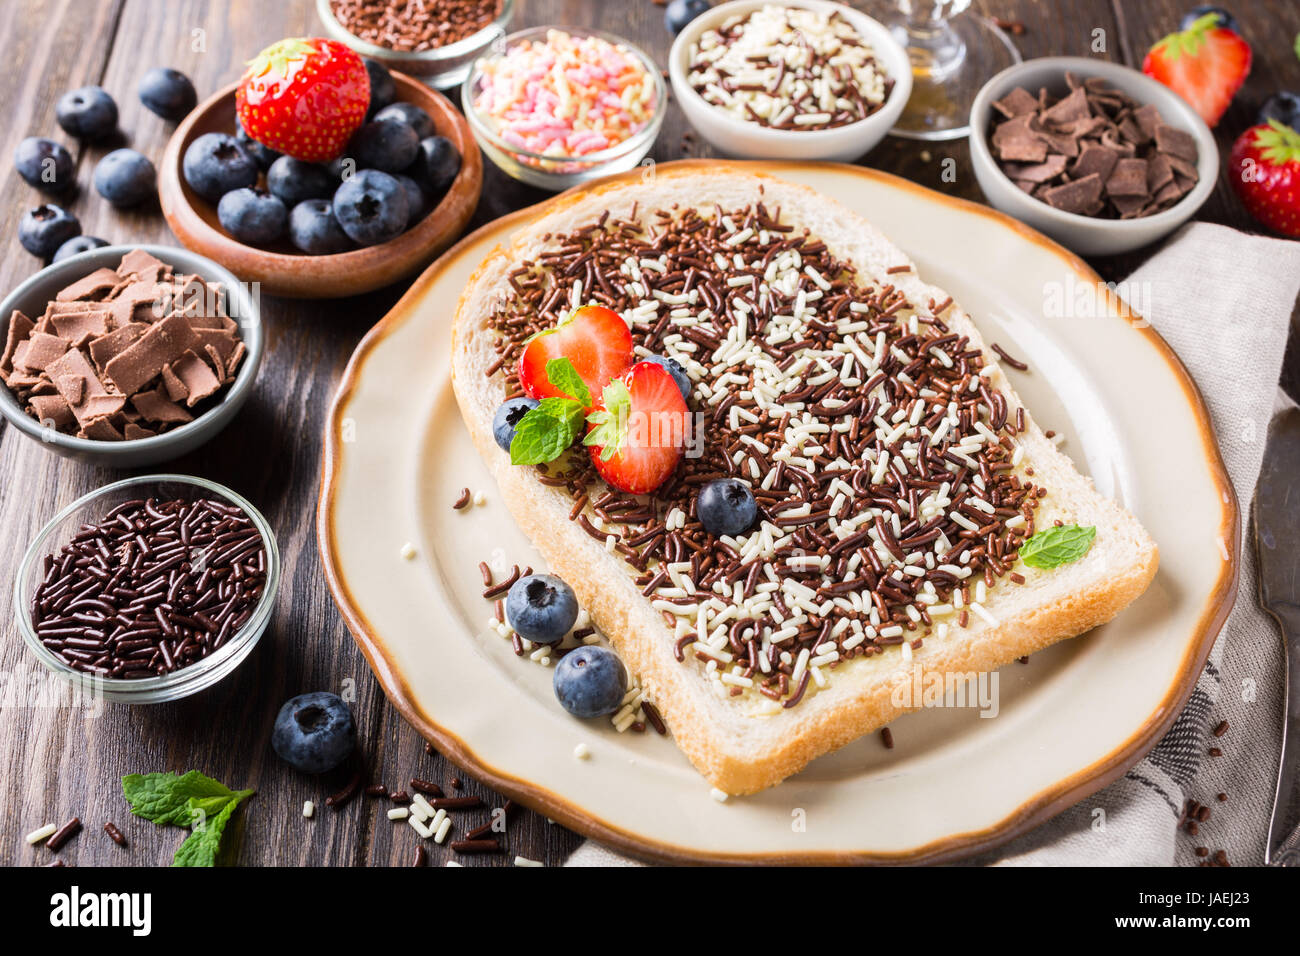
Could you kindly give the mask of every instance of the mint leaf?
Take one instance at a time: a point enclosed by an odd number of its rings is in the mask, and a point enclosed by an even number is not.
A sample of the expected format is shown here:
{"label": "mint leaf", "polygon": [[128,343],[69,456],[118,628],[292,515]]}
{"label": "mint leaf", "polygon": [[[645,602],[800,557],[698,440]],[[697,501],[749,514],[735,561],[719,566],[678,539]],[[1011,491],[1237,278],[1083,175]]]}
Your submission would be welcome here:
{"label": "mint leaf", "polygon": [[567,395],[581,402],[584,407],[590,407],[592,403],[590,392],[585,382],[577,372],[570,360],[566,356],[548,360],[546,367],[548,382]]}
{"label": "mint leaf", "polygon": [[585,437],[584,446],[601,446],[601,461],[607,461],[622,448],[626,440],[628,421],[631,408],[631,395],[624,381],[616,379],[603,388],[602,399],[605,407],[588,415],[586,421],[596,426]]}
{"label": "mint leaf", "polygon": [[1062,525],[1048,528],[1033,534],[1020,548],[1020,558],[1028,566],[1043,569],[1052,569],[1075,561],[1083,557],[1091,547],[1096,535],[1096,528],[1091,526]]}
{"label": "mint leaf", "polygon": [[229,788],[197,771],[191,771],[183,775],[172,773],[129,774],[123,777],[124,794],[132,809],[132,813],[162,825],[190,826],[191,811],[187,802],[192,798],[216,798],[225,801],[234,795]]}
{"label": "mint leaf", "polygon": [[577,399],[549,397],[542,400],[538,406],[527,413],[517,426],[510,450],[512,465],[533,465],[553,461],[571,446],[581,431],[585,406]]}
{"label": "mint leaf", "polygon": [[213,866],[221,851],[221,836],[237,806],[256,791],[249,789],[236,792],[197,771],[191,771],[183,775],[173,773],[129,774],[123,777],[123,791],[133,813],[157,824],[193,827],[193,831],[176,852],[173,862],[174,866]]}
{"label": "mint leaf", "polygon": [[246,790],[237,793],[226,799],[215,815],[196,820],[192,832],[175,852],[172,865],[176,867],[215,867],[222,848],[220,840],[238,805],[254,791]]}

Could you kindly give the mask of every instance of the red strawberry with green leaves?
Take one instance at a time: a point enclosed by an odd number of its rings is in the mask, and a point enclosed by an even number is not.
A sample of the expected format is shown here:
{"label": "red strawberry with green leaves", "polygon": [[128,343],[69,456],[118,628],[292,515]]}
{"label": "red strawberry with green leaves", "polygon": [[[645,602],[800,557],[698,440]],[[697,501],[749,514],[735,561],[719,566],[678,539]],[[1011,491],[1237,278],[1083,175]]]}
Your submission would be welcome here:
{"label": "red strawberry with green leaves", "polygon": [[629,326],[617,313],[600,306],[589,305],[576,309],[568,318],[553,329],[537,334],[528,342],[520,359],[519,372],[520,384],[529,396],[538,399],[568,395],[548,379],[547,365],[552,359],[567,358],[586,385],[590,396],[598,396],[606,384],[627,369],[633,363],[633,342]]}
{"label": "red strawberry with green leaves", "polygon": [[307,162],[326,162],[339,156],[364,120],[369,104],[369,77],[361,57],[343,43],[321,38],[284,39],[262,51],[250,62],[236,90],[236,108],[240,123],[251,138],[270,148]]}
{"label": "red strawberry with green leaves", "polygon": [[1252,53],[1250,46],[1234,31],[1222,25],[1218,13],[1208,13],[1197,19],[1185,30],[1167,35],[1149,50],[1142,64],[1142,71],[1175,91],[1195,109],[1210,127],[1215,126],[1250,72]]}
{"label": "red strawberry with green leaves", "polygon": [[1300,132],[1274,119],[1245,131],[1235,142],[1231,151],[1228,169],[1234,187],[1250,214],[1261,223],[1278,232],[1293,237],[1300,237]]}
{"label": "red strawberry with green leaves", "polygon": [[603,389],[593,411],[587,418],[589,430],[584,440],[597,471],[612,488],[633,494],[645,494],[653,491],[671,476],[682,456],[690,423],[687,406],[672,375],[661,366],[650,362],[639,362]]}

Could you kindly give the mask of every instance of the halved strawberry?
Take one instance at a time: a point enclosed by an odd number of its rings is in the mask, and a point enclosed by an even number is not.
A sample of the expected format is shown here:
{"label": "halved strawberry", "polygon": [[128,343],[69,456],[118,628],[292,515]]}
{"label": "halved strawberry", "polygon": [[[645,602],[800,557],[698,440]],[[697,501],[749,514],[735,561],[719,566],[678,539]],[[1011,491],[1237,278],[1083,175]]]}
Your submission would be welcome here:
{"label": "halved strawberry", "polygon": [[599,474],[612,487],[632,494],[646,494],[659,487],[673,472],[682,456],[690,423],[687,406],[672,375],[660,365],[641,361],[612,381],[601,392],[594,411],[588,418],[590,428],[584,442],[589,448],[591,458]]}
{"label": "halved strawberry", "polygon": [[1288,236],[1300,237],[1300,132],[1273,119],[1245,131],[1233,144],[1228,167],[1230,179],[1250,214],[1268,227]]}
{"label": "halved strawberry", "polygon": [[633,360],[633,344],[630,329],[618,314],[604,307],[589,305],[575,310],[568,318],[553,329],[536,335],[526,346],[520,359],[519,376],[522,387],[533,398],[559,397],[565,394],[548,380],[547,361],[558,358],[567,358],[585,383],[593,399],[600,394],[605,385],[631,365]]}
{"label": "halved strawberry", "polygon": [[1252,53],[1250,46],[1234,31],[1220,24],[1219,15],[1211,12],[1195,20],[1186,30],[1168,35],[1153,46],[1144,58],[1142,71],[1175,91],[1195,109],[1210,127],[1215,126],[1250,72]]}
{"label": "halved strawberry", "polygon": [[325,162],[339,156],[363,121],[369,104],[369,77],[362,59],[347,46],[336,41],[319,38],[295,38],[278,41],[251,60],[236,90],[236,110],[243,129],[257,142],[301,160],[311,162]]}

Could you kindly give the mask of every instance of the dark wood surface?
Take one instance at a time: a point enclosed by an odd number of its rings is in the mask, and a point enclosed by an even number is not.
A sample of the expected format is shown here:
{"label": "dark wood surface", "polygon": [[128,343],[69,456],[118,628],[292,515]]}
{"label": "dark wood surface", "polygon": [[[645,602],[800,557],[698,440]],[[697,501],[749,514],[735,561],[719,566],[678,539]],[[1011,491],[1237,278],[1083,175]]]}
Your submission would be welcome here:
{"label": "dark wood surface", "polygon": [[[282,700],[307,690],[353,691],[364,761],[371,779],[395,788],[417,775],[451,789],[458,770],[426,746],[388,704],[341,621],[323,579],[313,531],[323,420],[336,383],[356,343],[399,297],[405,284],[360,298],[308,303],[263,298],[268,350],[254,395],[233,425],[202,450],[165,468],[222,481],[256,502],[278,531],[285,574],[273,623],[249,661],[219,686],[180,702],[150,707],[103,706],[97,712],[39,705],[43,675],[11,624],[0,642],[0,864],[37,865],[51,862],[50,850],[25,846],[21,836],[41,825],[80,816],[87,829],[58,854],[72,864],[165,865],[184,834],[129,816],[119,778],[129,772],[200,769],[232,786],[258,789],[245,812],[239,860],[244,865],[405,865],[418,839],[406,826],[387,821],[383,802],[360,797],[338,812],[320,807],[311,822],[301,818],[303,800],[322,801],[347,779],[347,770],[314,780],[288,770],[269,750],[270,725]],[[11,170],[13,148],[26,135],[45,135],[67,143],[77,160],[81,192],[70,205],[88,233],[119,243],[175,243],[156,206],[126,213],[113,210],[89,188],[94,164],[105,148],[80,148],[57,128],[52,107],[63,91],[98,83],[115,95],[128,144],[158,160],[172,127],[143,109],[134,91],[141,74],[157,64],[176,67],[192,77],[201,97],[237,77],[245,60],[279,37],[319,33],[312,0],[5,0],[0,11],[0,45],[8,65],[0,99],[4,196],[0,206],[0,289],[8,289],[40,268],[15,240],[20,215],[40,200]],[[1095,55],[1137,66],[1148,46],[1175,26],[1185,4],[1123,0],[976,0],[986,13],[1023,25],[1013,39],[1026,58],[1050,54]],[[12,428],[0,433],[0,619],[12,620],[11,584],[22,550],[54,512],[78,496],[126,473],[59,459]],[[1232,4],[1256,58],[1252,77],[1218,128],[1223,154],[1266,96],[1278,88],[1300,89],[1300,67],[1290,46],[1300,27],[1300,6],[1292,0],[1254,0]],[[549,23],[595,26],[630,38],[663,64],[671,41],[653,0],[518,0],[514,28]],[[929,146],[888,138],[861,162],[967,198],[981,200],[964,142]],[[464,858],[466,865],[509,863],[516,854],[558,865],[581,839],[523,810],[510,818],[504,858]],[[488,163],[475,226],[545,198],[545,194],[511,181]],[[706,154],[674,105],[652,154],[659,161]],[[1222,179],[1199,218],[1247,230],[1256,229]],[[1142,260],[1140,254],[1093,262],[1104,278],[1120,279]],[[124,829],[131,846],[119,849],[101,830],[107,820]],[[465,776],[463,790],[499,807],[502,800]],[[487,818],[483,810],[457,815],[458,833]],[[957,160],[956,182],[941,181],[942,159]],[[1091,53],[1095,29],[1105,31],[1106,53]],[[857,1],[871,13],[889,12],[892,3]],[[452,854],[429,843],[432,864],[441,864]],[[1288,360],[1290,381],[1300,381],[1296,361]]]}

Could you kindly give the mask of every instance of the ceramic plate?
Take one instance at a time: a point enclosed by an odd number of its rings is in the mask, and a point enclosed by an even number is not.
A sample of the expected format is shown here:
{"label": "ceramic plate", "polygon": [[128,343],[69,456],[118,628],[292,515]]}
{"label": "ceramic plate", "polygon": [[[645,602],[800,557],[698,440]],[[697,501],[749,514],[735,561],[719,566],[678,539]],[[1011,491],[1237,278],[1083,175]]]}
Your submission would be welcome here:
{"label": "ceramic plate", "polygon": [[[545,206],[498,220],[466,239],[432,266],[356,350],[328,420],[318,530],[327,576],[341,610],[389,696],[411,723],[467,771],[559,822],[639,856],[666,860],[820,862],[924,861],[951,858],[1011,837],[1095,791],[1131,766],[1171,723],[1191,689],[1234,596],[1240,521],[1203,404],[1181,364],[1152,329],[1121,317],[1120,304],[1081,261],[1029,229],[992,211],[859,166],[740,164],[814,187],[868,217],[916,260],[922,276],[946,289],[972,314],[984,335],[1030,363],[1029,373],[1007,370],[1038,422],[1065,435],[1064,448],[1102,491],[1132,509],[1160,545],[1161,568],[1149,590],[1114,622],[1001,671],[998,714],[985,720],[977,709],[931,709],[894,721],[892,751],[874,733],[824,758],[770,791],[721,803],[668,739],[649,734],[616,734],[608,721],[580,722],[566,715],[552,697],[550,669],[514,656],[509,644],[486,626],[492,605],[481,598],[480,560],[497,567],[543,564],[502,503],[462,424],[449,381],[449,329],[458,296],[484,255]],[[485,493],[487,503],[459,512],[450,507],[463,486]],[[590,760],[574,759],[579,743],[590,748]],[[418,553],[409,561],[400,554],[409,541]]]}

